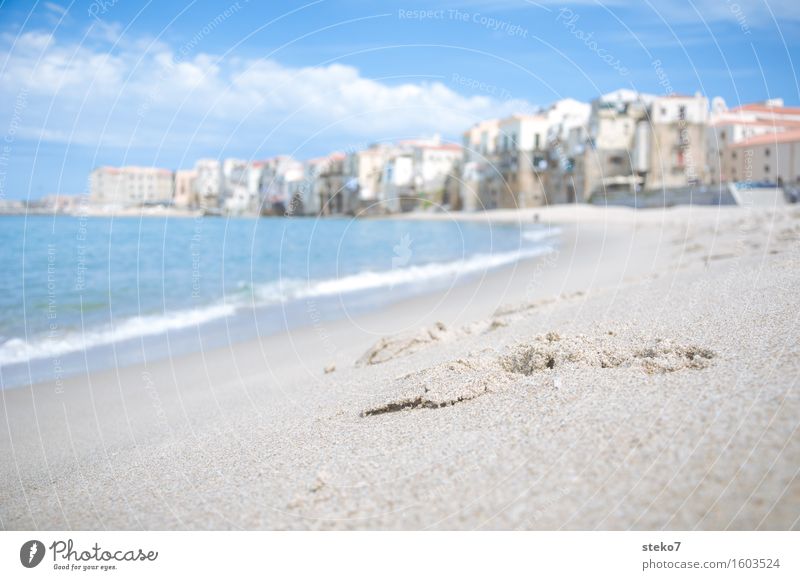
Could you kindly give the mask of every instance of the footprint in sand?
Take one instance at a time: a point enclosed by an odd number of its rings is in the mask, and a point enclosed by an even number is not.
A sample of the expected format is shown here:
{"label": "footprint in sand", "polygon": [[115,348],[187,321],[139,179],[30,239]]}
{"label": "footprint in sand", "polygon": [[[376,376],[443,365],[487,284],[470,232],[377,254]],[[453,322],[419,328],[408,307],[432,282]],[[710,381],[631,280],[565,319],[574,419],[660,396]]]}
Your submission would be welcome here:
{"label": "footprint in sand", "polygon": [[579,335],[567,337],[552,332],[509,348],[505,354],[498,356],[481,355],[449,362],[403,376],[396,380],[391,398],[363,410],[360,416],[365,417],[413,409],[439,409],[455,405],[502,389],[518,375],[530,376],[549,372],[565,366],[592,368],[623,368],[638,369],[648,374],[664,374],[688,369],[699,370],[709,367],[716,354],[708,348],[678,343],[662,338],[630,342],[622,340],[613,332],[594,337]]}

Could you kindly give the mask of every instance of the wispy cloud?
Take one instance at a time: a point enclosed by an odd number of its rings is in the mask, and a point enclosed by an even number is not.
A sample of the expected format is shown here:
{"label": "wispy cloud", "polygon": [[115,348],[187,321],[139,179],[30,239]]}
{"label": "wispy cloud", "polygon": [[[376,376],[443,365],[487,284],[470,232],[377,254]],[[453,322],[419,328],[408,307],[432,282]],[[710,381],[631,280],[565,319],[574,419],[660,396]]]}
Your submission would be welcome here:
{"label": "wispy cloud", "polygon": [[28,104],[18,128],[18,136],[54,142],[77,143],[93,146],[138,147],[186,147],[200,143],[219,146],[230,143],[248,146],[254,151],[277,139],[287,151],[318,134],[356,140],[389,139],[397,135],[423,134],[441,131],[456,136],[475,120],[531,107],[528,103],[503,101],[485,95],[463,96],[436,79],[380,81],[364,77],[357,68],[334,62],[304,67],[290,67],[266,58],[222,57],[140,38],[131,43],[119,36],[119,28],[112,23],[93,33],[105,46],[61,42],[51,34],[30,31],[13,38],[9,36],[0,37],[0,60],[8,62],[0,77],[0,95],[9,102],[19,90],[25,90]]}
{"label": "wispy cloud", "polygon": [[58,4],[51,2],[44,2],[44,6],[50,11],[54,12],[60,15],[65,15],[67,12],[66,8]]}

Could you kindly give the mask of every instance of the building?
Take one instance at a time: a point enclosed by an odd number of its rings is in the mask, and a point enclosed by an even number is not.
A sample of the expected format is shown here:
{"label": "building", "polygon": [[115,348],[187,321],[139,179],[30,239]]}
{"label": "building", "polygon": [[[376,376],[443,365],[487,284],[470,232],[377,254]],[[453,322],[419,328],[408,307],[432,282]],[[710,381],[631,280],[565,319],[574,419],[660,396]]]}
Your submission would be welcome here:
{"label": "building", "polygon": [[395,155],[386,162],[382,175],[381,189],[382,196],[385,200],[385,210],[393,213],[407,211],[416,206],[417,198],[417,186],[421,184],[421,178],[419,184],[415,179],[415,160],[412,152],[406,152]]}
{"label": "building", "polygon": [[642,179],[643,189],[650,190],[685,187],[705,181],[707,172],[707,161],[706,132],[709,118],[708,101],[704,96],[698,94],[694,96],[672,95],[654,98],[650,103],[647,117],[637,123],[632,152],[633,173]]}
{"label": "building", "polygon": [[585,151],[585,145],[588,138],[588,127],[591,110],[591,105],[572,99],[563,99],[554,103],[546,112],[548,120],[547,148],[548,152],[548,169],[546,198],[548,204],[559,203],[572,203],[579,201],[575,180],[576,161]]}
{"label": "building", "polygon": [[333,215],[345,213],[348,204],[345,198],[345,165],[346,155],[340,152],[336,152],[327,156],[326,161],[320,168],[316,183],[316,191],[320,199],[320,215]]}
{"label": "building", "polygon": [[547,145],[548,121],[546,114],[514,115],[499,121],[494,153],[489,159],[489,165],[482,174],[479,195],[483,208],[509,208],[538,206],[546,203],[546,187],[545,180],[548,163]]}
{"label": "building", "polygon": [[257,195],[250,190],[251,182],[249,177],[251,166],[247,160],[228,158],[222,162],[222,177],[223,181],[222,188],[222,205],[227,214],[238,215],[252,211],[257,204]]}
{"label": "building", "polygon": [[784,107],[782,99],[773,99],[760,103],[748,104],[729,109],[722,98],[718,97],[712,100],[711,116],[707,133],[707,182],[713,184],[740,180],[743,175],[733,175],[732,171],[737,164],[730,165],[730,161],[735,161],[731,155],[736,145],[752,138],[800,129],[800,108]]}
{"label": "building", "polygon": [[178,207],[189,208],[199,207],[196,187],[197,171],[193,169],[191,170],[179,170],[175,172],[175,178],[173,204]]}
{"label": "building", "polygon": [[721,165],[723,173],[728,177],[727,181],[755,184],[760,183],[768,183],[795,188],[800,186],[800,127],[789,130],[762,134],[753,136],[729,146],[722,153]]}
{"label": "building", "polygon": [[473,211],[485,209],[484,200],[485,196],[480,195],[492,168],[492,160],[495,154],[500,121],[496,119],[490,119],[475,124],[463,134],[462,149],[461,175],[459,195],[461,208],[466,211]]}
{"label": "building", "polygon": [[93,170],[90,179],[90,199],[92,203],[102,205],[123,207],[150,204],[168,204],[172,201],[173,189],[173,175],[170,170],[150,167],[103,167]]}
{"label": "building", "polygon": [[588,139],[581,159],[577,159],[574,170],[575,178],[576,196],[587,201],[594,195],[601,195],[618,190],[634,192],[642,188],[645,179],[634,170],[633,156],[637,127],[640,122],[647,119],[650,105],[657,97],[627,89],[621,89],[602,96],[592,102],[589,120]]}
{"label": "building", "polygon": [[261,161],[252,161],[248,166],[246,185],[250,205],[249,209],[252,214],[257,215],[261,213],[260,209],[262,198],[261,185],[265,162]]}
{"label": "building", "polygon": [[306,215],[320,215],[325,202],[321,190],[323,185],[321,176],[329,162],[328,157],[323,156],[304,161],[302,164],[303,168],[303,178],[301,187],[298,191],[302,212]]}
{"label": "building", "polygon": [[396,152],[393,146],[385,144],[374,144],[365,149],[353,152],[347,154],[344,163],[346,212],[355,214],[360,211],[377,212],[384,212],[388,210],[385,206],[381,188],[384,167],[388,160],[392,158]]}
{"label": "building", "polygon": [[441,205],[451,205],[451,197],[457,198],[457,195],[450,195],[448,187],[452,181],[457,184],[458,170],[463,154],[461,146],[457,144],[447,143],[441,143],[438,136],[433,143],[416,143],[411,146],[415,195],[421,199]]}
{"label": "building", "polygon": [[302,207],[302,186],[304,179],[304,169],[302,163],[287,155],[281,155],[262,161],[259,192],[260,196],[260,208],[262,214],[280,214],[289,213],[293,215],[305,213]]}
{"label": "building", "polygon": [[218,208],[222,202],[223,188],[223,176],[221,164],[217,159],[199,159],[195,165],[195,191],[197,195],[197,202],[201,208]]}
{"label": "building", "polygon": [[575,170],[575,156],[582,155],[587,136],[587,126],[592,106],[572,99],[562,99],[533,114],[517,114],[501,120],[492,119],[478,123],[464,133],[460,195],[464,210],[504,207],[529,207],[576,200],[576,195],[572,175]]}

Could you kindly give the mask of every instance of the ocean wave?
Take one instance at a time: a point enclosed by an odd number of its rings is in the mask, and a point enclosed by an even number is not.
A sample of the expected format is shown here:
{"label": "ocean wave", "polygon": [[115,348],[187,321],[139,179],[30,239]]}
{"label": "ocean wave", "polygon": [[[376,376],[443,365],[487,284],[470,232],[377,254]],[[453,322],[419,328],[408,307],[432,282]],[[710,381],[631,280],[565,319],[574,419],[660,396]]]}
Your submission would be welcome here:
{"label": "ocean wave", "polygon": [[188,328],[233,315],[241,308],[275,305],[294,300],[333,296],[343,294],[413,286],[421,288],[437,282],[453,280],[466,275],[472,275],[550,252],[552,248],[546,244],[514,251],[491,254],[477,254],[463,260],[415,265],[381,271],[365,271],[336,278],[317,280],[285,279],[248,288],[248,292],[227,296],[225,302],[189,310],[182,310],[127,318],[112,326],[83,332],[70,332],[57,338],[44,337],[30,341],[13,338],[0,345],[0,367],[37,359],[54,358],[70,353],[131,339],[161,334],[168,331]]}
{"label": "ocean wave", "polygon": [[516,262],[522,259],[536,257],[552,250],[547,246],[494,254],[477,254],[466,259],[454,262],[424,264],[384,271],[367,271],[338,278],[308,283],[306,290],[300,290],[298,298],[321,297],[351,292],[356,292],[410,285],[420,285],[444,279],[449,279],[481,272]]}
{"label": "ocean wave", "polygon": [[551,227],[547,229],[542,229],[523,231],[521,235],[522,239],[531,242],[539,242],[558,237],[561,233],[560,228]]}
{"label": "ocean wave", "polygon": [[168,331],[195,326],[234,314],[237,308],[231,304],[216,304],[205,307],[188,310],[179,310],[156,315],[136,316],[122,320],[118,325],[81,332],[72,331],[56,338],[47,337],[29,342],[19,338],[13,338],[0,345],[0,366],[47,358],[55,358],[73,352],[83,351],[93,347],[107,345],[130,339],[161,334]]}

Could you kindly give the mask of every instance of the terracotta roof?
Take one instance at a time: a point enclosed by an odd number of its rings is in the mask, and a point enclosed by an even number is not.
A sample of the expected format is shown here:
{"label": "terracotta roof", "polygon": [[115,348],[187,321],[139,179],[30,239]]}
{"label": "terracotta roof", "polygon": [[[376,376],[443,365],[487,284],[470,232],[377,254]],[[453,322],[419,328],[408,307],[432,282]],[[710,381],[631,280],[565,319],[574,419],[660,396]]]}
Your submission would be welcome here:
{"label": "terracotta roof", "polygon": [[732,147],[740,148],[752,146],[773,144],[786,143],[800,141],[800,129],[794,129],[794,130],[755,136],[733,145]]}
{"label": "terracotta roof", "polygon": [[711,126],[734,125],[760,126],[777,128],[786,127],[800,127],[800,120],[780,119],[739,119],[731,117],[729,118],[721,118],[716,120],[711,123]]}
{"label": "terracotta roof", "polygon": [[783,107],[763,105],[755,103],[756,104],[745,104],[731,109],[732,112],[740,111],[755,112],[767,112],[779,115],[796,115],[800,116],[800,107]]}

